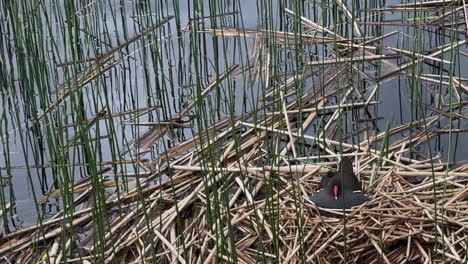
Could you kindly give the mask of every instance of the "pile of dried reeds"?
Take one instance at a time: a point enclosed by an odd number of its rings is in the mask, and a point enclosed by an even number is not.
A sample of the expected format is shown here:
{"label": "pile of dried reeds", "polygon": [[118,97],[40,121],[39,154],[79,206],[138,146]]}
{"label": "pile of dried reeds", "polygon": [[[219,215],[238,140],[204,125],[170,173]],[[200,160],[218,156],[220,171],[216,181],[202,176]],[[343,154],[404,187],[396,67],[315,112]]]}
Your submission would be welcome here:
{"label": "pile of dried reeds", "polygon": [[[266,114],[261,122],[253,123],[248,116],[221,122],[188,141],[170,149],[153,164],[138,163],[147,173],[140,173],[142,190],[136,187],[117,198],[109,197],[106,207],[110,219],[103,245],[93,240],[93,220],[90,206],[93,191],[86,182],[75,185],[75,190],[81,194],[75,201],[84,208],[71,216],[59,214],[39,226],[28,228],[8,235],[2,239],[0,254],[10,261],[19,263],[48,258],[57,264],[64,254],[81,255],[76,261],[94,262],[98,256],[110,263],[121,261],[129,263],[144,261],[206,263],[224,258],[222,252],[235,251],[240,263],[300,261],[304,259],[320,263],[333,263],[347,258],[351,262],[377,262],[396,263],[450,259],[460,261],[466,258],[468,215],[468,165],[451,169],[437,156],[423,160],[416,160],[406,155],[441,131],[434,125],[445,115],[437,115],[364,138],[360,143],[350,144],[334,139],[341,115],[345,115],[347,110],[361,108],[365,100],[358,102],[344,99],[356,93],[345,79],[350,79],[344,67],[336,70],[332,67],[319,75],[326,75],[327,82],[322,84],[324,95],[319,95],[312,90],[304,94],[302,107],[303,117],[299,120],[297,103],[285,100],[291,86],[282,85],[279,97],[268,96],[268,101],[283,104],[283,112]],[[298,156],[297,147],[308,143],[323,154],[321,158],[335,158],[340,155],[337,151],[341,145],[343,155],[355,157],[356,172],[368,192],[373,194],[374,199],[355,210],[344,222],[339,219],[321,217],[308,198],[317,188],[321,175],[336,166],[335,162],[315,163],[316,156]],[[324,135],[311,136],[303,132],[326,109],[335,109],[325,126]],[[404,136],[390,142],[384,151],[375,149],[379,142],[397,133]],[[331,95],[342,94],[343,102],[330,106]],[[106,172],[101,176],[108,182],[113,181],[115,174]],[[65,243],[61,234],[72,230]],[[217,216],[209,220],[207,210]],[[154,179],[158,179],[157,184],[150,184]]]}
{"label": "pile of dried reeds", "polygon": [[[47,261],[58,264],[66,254],[68,263],[75,262],[140,263],[145,262],[168,263],[198,263],[233,262],[233,255],[239,263],[297,263],[304,261],[319,263],[336,263],[346,261],[353,263],[431,263],[467,261],[468,225],[468,164],[456,167],[443,161],[440,156],[424,153],[418,149],[440,133],[457,132],[449,127],[438,127],[446,120],[467,119],[463,94],[459,94],[459,102],[437,108],[421,106],[430,111],[422,119],[377,133],[370,124],[374,121],[367,107],[380,103],[373,99],[381,80],[399,75],[406,75],[413,64],[421,63],[466,42],[462,40],[450,46],[441,47],[427,55],[412,54],[417,58],[399,67],[392,64],[391,59],[403,52],[380,55],[369,54],[373,40],[344,48],[357,48],[354,58],[338,57],[311,63],[303,72],[290,74],[282,83],[267,90],[261,101],[262,108],[240,117],[226,119],[186,141],[169,149],[151,163],[141,160],[134,161],[140,170],[132,175],[104,170],[99,176],[104,186],[110,186],[116,179],[135,177],[134,187],[124,193],[110,195],[102,210],[106,211],[108,225],[102,240],[95,234],[93,193],[89,178],[75,184],[77,211],[72,215],[59,214],[39,225],[5,235],[0,242],[0,255],[7,261],[19,263]],[[308,198],[317,188],[321,176],[331,169],[336,169],[336,160],[341,155],[353,157],[356,173],[373,200],[358,207],[345,220],[321,217]],[[254,82],[262,69],[269,69],[270,59],[260,39],[251,69],[231,67],[203,90],[203,97],[215,87],[244,71],[252,69]],[[174,127],[176,121],[184,118],[195,108],[195,103],[188,106],[170,121],[152,129],[135,144],[136,151],[142,153]],[[353,66],[355,62],[371,64],[373,60],[378,60],[387,67],[380,78],[372,78]],[[302,25],[320,36],[345,42],[350,41],[302,17]],[[365,92],[354,88],[354,82],[364,76],[372,88]],[[311,81],[298,99],[294,91],[296,83]],[[274,33],[261,31],[253,36],[263,39]],[[352,123],[352,134],[343,134],[343,126]],[[417,75],[427,81],[440,81],[433,76]],[[465,85],[460,81],[453,86],[459,93]],[[368,119],[361,122],[351,116]],[[268,73],[264,83],[271,83]],[[460,110],[451,112],[454,105]],[[282,44],[291,42],[286,37]],[[265,65],[259,65],[261,56]],[[314,67],[326,64],[335,65]]]}

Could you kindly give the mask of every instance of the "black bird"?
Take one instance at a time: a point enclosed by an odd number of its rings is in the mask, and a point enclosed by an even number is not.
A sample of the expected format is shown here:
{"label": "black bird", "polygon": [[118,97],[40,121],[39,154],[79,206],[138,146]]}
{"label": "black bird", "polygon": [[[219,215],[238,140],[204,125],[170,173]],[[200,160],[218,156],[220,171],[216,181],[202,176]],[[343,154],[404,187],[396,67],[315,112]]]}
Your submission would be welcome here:
{"label": "black bird", "polygon": [[[335,173],[328,174],[323,177],[320,186],[324,187],[309,198],[318,206],[323,208],[338,209],[348,209],[361,204],[371,199],[368,196],[362,193],[361,185],[353,172],[352,163],[348,158],[344,157],[341,162],[339,170]],[[320,213],[325,216],[330,216],[341,217],[343,212],[336,214],[320,210]],[[348,214],[350,210],[345,210]]]}
{"label": "black bird", "polygon": [[346,157],[343,157],[339,165],[338,171],[336,172],[329,171],[326,175],[322,177],[319,187],[319,191],[320,190],[326,187],[328,183],[335,175],[339,175],[343,174],[343,179],[349,184],[352,191],[362,191],[361,185],[353,172],[353,168],[352,163],[350,159]]}

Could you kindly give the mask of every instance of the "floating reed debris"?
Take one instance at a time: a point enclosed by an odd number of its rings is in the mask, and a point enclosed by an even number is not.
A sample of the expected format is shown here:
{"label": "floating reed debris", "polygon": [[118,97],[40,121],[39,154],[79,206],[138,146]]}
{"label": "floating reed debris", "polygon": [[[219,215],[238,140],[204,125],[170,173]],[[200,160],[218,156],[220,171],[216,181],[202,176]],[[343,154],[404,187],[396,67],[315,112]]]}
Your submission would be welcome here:
{"label": "floating reed debris", "polygon": [[[295,116],[300,110],[297,104],[287,104],[283,114],[267,114],[261,126],[250,126],[248,117],[230,123],[222,122],[211,130],[212,136],[204,138],[202,133],[190,144],[171,148],[149,167],[152,172],[141,174],[141,187],[132,181],[135,186],[119,197],[109,196],[106,203],[109,225],[103,242],[93,242],[92,193],[92,185],[85,182],[77,183],[74,191],[81,194],[75,200],[79,209],[72,215],[58,214],[41,225],[5,235],[1,240],[0,253],[12,262],[40,261],[39,256],[47,255],[52,259],[60,259],[62,254],[81,256],[93,263],[100,254],[108,263],[121,262],[133,263],[154,260],[159,262],[174,261],[185,263],[211,262],[220,257],[220,252],[235,250],[239,262],[250,263],[264,259],[268,262],[299,261],[302,255],[308,262],[331,263],[343,261],[344,257],[353,262],[376,262],[395,263],[405,261],[411,263],[443,260],[444,256],[452,261],[461,262],[466,258],[468,218],[468,168],[461,170],[447,168],[441,160],[418,161],[407,154],[423,143],[432,132],[438,129],[430,124],[434,117],[419,121],[420,125],[398,127],[399,134],[412,129],[413,140],[408,137],[389,142],[389,148],[395,150],[384,153],[374,147],[380,136],[376,134],[370,146],[368,138],[357,144],[349,144],[331,139],[304,137],[329,153],[325,159],[333,162],[316,161],[298,154],[293,161],[286,155],[292,155],[292,149],[305,143],[300,140],[299,128],[306,130],[306,124]],[[330,170],[336,169],[336,160],[341,154],[337,152],[339,144],[343,144],[345,155],[355,158],[355,170],[367,192],[372,194],[373,199],[356,209],[344,221],[320,216],[308,197],[317,189],[320,177]],[[305,95],[310,105],[323,101],[327,97],[306,96],[315,92],[311,89]],[[330,82],[323,90],[335,89],[339,94],[347,91]],[[265,163],[264,157],[276,153],[276,164]],[[73,229],[67,243],[63,244],[61,233]],[[349,101],[343,101],[343,115],[353,108]],[[216,211],[216,221],[210,225],[208,211]],[[271,154],[267,150],[272,141],[279,143]],[[302,118],[319,116],[309,109]],[[335,75],[336,71],[332,68],[318,74]],[[112,172],[102,172],[107,178],[112,179]],[[420,140],[415,140],[418,131],[423,132]],[[154,184],[145,179],[160,179]],[[330,126],[340,121],[331,119]],[[208,163],[206,155],[213,155]],[[51,197],[61,194],[55,191]],[[437,120],[448,117],[440,115]]]}
{"label": "floating reed debris", "polygon": [[[305,44],[321,45],[332,53],[332,58],[318,56],[315,61],[304,61],[304,70],[284,73],[270,71],[273,61],[269,56],[273,45],[265,45],[271,36],[283,38],[274,45],[289,45],[296,42],[299,33],[288,33],[265,30],[249,31],[208,29],[200,31],[185,30],[186,34],[209,33],[226,37],[256,37],[256,52],[247,66],[228,65],[223,73],[213,76],[208,85],[202,86],[194,101],[168,119],[152,123],[126,122],[132,125],[152,125],[150,129],[134,142],[133,148],[123,150],[133,158],[98,164],[79,164],[103,168],[87,177],[52,190],[37,203],[44,203],[52,197],[66,196],[75,209],[61,211],[37,225],[4,234],[0,239],[0,256],[9,263],[60,263],[64,259],[69,263],[378,263],[461,263],[467,261],[468,235],[468,166],[449,163],[431,151],[431,140],[442,133],[466,132],[465,128],[453,129],[452,121],[467,119],[466,100],[463,94],[446,99],[442,94],[435,108],[416,100],[412,105],[419,113],[418,117],[396,127],[389,121],[386,131],[379,131],[375,123],[378,118],[371,110],[386,99],[375,96],[381,81],[410,74],[417,80],[433,79],[453,89],[462,90],[464,80],[454,83],[456,76],[418,75],[414,67],[429,60],[448,63],[436,57],[466,44],[464,37],[430,51],[410,54],[403,49],[389,48],[390,54],[372,54],[379,41],[362,41],[359,23],[353,21],[352,28],[360,38],[349,39],[296,14],[288,9],[286,13],[295,18],[309,31],[304,36]],[[355,173],[372,199],[356,208],[344,220],[321,216],[309,197],[317,190],[322,176],[337,169],[337,160],[344,155],[351,158]],[[251,71],[251,83],[258,82],[262,71],[265,89],[256,101],[258,107],[237,116],[233,114],[208,126],[196,114],[189,127],[178,122],[193,113],[203,113],[206,97],[221,86],[233,81],[234,75]],[[143,158],[149,149],[173,130],[191,129],[198,127],[186,142],[168,146],[152,162]],[[76,88],[61,88],[64,92],[36,120],[41,120],[84,84],[94,80],[103,69],[78,75]],[[374,67],[377,62],[382,68],[382,75],[373,77],[365,73],[365,67]],[[122,172],[114,165],[132,162],[133,172]],[[104,114],[105,108],[93,119],[86,121],[87,132]],[[95,60],[100,69],[117,51]],[[440,6],[441,1],[432,1],[422,6],[429,11]],[[364,77],[370,89],[366,92],[355,85]],[[338,5],[349,19],[353,16],[341,0]],[[393,10],[420,8],[412,5],[398,5],[388,9]],[[72,138],[67,145],[71,150],[80,141],[78,136]],[[349,45],[329,47],[330,39]],[[397,67],[396,58],[403,60]]]}

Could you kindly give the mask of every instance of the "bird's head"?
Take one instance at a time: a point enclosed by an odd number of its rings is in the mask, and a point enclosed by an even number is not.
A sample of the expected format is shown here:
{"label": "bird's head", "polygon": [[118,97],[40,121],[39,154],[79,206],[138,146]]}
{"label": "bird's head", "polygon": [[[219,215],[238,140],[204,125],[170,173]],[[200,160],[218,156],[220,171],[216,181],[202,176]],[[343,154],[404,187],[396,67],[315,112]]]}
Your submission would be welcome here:
{"label": "bird's head", "polygon": [[340,178],[336,176],[329,181],[327,188],[331,195],[333,195],[335,199],[338,199],[343,190],[342,189],[342,183]]}

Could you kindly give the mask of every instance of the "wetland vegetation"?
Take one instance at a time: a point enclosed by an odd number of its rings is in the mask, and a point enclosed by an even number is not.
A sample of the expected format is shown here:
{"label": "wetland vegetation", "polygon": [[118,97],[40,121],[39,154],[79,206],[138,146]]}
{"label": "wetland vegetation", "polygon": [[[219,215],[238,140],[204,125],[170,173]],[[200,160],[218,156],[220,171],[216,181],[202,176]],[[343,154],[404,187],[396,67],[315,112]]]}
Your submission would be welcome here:
{"label": "wetland vegetation", "polygon": [[[468,62],[467,57],[468,7],[464,0],[399,1],[347,0],[297,0],[259,1],[241,0],[82,1],[4,0],[0,2],[0,70],[1,100],[0,117],[1,152],[0,173],[0,262],[14,263],[468,263],[468,125]],[[365,192],[373,198],[341,219],[321,216],[309,197],[318,190],[322,176],[337,170],[337,161],[348,156]]]}

